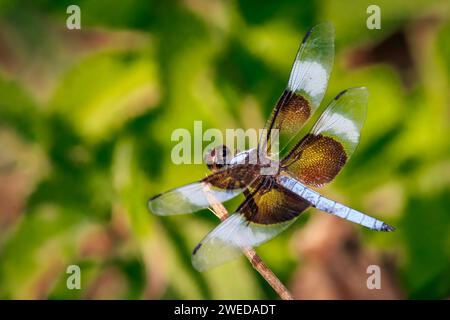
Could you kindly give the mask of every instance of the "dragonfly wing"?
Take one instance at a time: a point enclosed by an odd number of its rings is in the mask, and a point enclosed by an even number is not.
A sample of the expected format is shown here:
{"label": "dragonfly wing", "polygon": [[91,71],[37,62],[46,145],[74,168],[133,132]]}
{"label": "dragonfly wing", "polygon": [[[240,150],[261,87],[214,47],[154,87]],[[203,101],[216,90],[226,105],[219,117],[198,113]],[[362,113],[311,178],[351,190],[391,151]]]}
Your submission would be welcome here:
{"label": "dragonfly wing", "polygon": [[315,187],[319,187],[333,180],[351,156],[358,145],[361,129],[365,120],[368,98],[368,93],[366,88],[359,87],[346,90],[337,95],[317,121],[310,133],[303,138],[281,162],[282,169],[303,183]]}
{"label": "dragonfly wing", "polygon": [[240,194],[244,189],[248,185],[254,180],[258,173],[256,166],[248,165],[235,165],[221,170],[214,173],[197,182],[192,183],[166,192],[153,197],[148,202],[148,206],[149,210],[158,215],[170,215],[195,212],[208,207],[213,204],[225,202]]}
{"label": "dragonfly wing", "polygon": [[[334,27],[329,23],[323,23],[314,27],[306,34],[300,46],[293,64],[287,87],[280,98],[267,122],[260,141],[260,150],[270,156],[278,155],[278,150],[283,150],[291,146],[291,142],[295,143],[296,136],[307,121],[319,106],[326,91],[334,59]],[[279,142],[278,148],[273,148],[272,141]]]}
{"label": "dragonfly wing", "polygon": [[155,214],[160,215],[170,215],[195,212],[208,207],[213,204],[224,202],[233,198],[242,192],[242,189],[222,189],[214,187],[210,184],[202,181],[198,181],[169,191],[156,196],[150,199],[148,203],[149,210]]}
{"label": "dragonfly wing", "polygon": [[224,221],[212,231],[198,244],[193,253],[192,260],[194,267],[198,270],[203,271],[239,257],[244,249],[258,246],[271,239],[290,226],[296,219],[300,213],[310,206],[308,202],[280,186],[276,185],[268,190],[265,189],[263,183],[258,184],[236,212]]}
{"label": "dragonfly wing", "polygon": [[291,225],[294,221],[293,220],[275,225],[262,225],[248,222],[243,214],[237,213],[230,216],[211,232],[198,244],[193,253],[192,260],[193,266],[200,271],[204,271],[240,257],[243,249],[255,247],[271,239]]}

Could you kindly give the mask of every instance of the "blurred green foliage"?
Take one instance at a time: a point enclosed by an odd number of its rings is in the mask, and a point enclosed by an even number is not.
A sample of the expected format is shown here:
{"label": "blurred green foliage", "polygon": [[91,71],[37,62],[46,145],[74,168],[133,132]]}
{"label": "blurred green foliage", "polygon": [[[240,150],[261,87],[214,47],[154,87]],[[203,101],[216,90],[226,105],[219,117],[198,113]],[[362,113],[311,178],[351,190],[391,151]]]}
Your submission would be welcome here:
{"label": "blurred green foliage", "polygon": [[[196,272],[190,264],[190,252],[202,237],[219,222],[207,211],[192,215],[162,218],[151,215],[146,208],[147,197],[157,193],[199,179],[207,173],[206,167],[198,165],[176,166],[170,160],[172,130],[179,128],[193,129],[193,120],[202,120],[205,127],[224,128],[261,128],[287,81],[290,67],[300,40],[308,28],[321,21],[331,21],[336,29],[336,59],[325,102],[347,87],[364,85],[370,90],[369,112],[359,148],[341,175],[324,192],[331,196],[340,195],[348,205],[362,209],[399,227],[395,233],[387,235],[360,230],[365,247],[394,255],[401,289],[407,298],[448,298],[450,294],[450,108],[450,7],[448,1],[378,1],[382,15],[382,30],[367,30],[366,23],[368,1],[281,1],[266,3],[259,1],[143,1],[39,1],[27,2],[4,0],[0,2],[0,180],[3,186],[0,190],[0,298],[46,298],[59,299],[88,298],[174,298],[178,299],[231,298],[276,298],[275,294],[244,259],[205,273]],[[407,33],[414,74],[407,76],[412,85],[405,84],[402,71],[386,61],[349,69],[347,62],[353,49],[380,43],[399,30]],[[295,269],[303,263],[291,245],[293,233],[307,225],[308,214],[290,229],[257,251],[285,284],[291,282]],[[66,266],[77,263],[82,269],[82,290],[66,290]],[[82,30],[66,30],[67,6],[74,3],[81,7]],[[386,57],[399,55],[388,47],[380,48]],[[232,211],[241,198],[226,206]]]}

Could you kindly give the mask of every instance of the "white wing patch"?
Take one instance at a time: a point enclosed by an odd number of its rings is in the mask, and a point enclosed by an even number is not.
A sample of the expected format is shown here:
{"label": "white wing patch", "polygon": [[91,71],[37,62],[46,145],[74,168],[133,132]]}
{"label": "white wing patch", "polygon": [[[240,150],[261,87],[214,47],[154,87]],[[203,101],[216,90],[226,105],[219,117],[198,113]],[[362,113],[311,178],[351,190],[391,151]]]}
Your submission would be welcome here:
{"label": "white wing patch", "polygon": [[326,123],[326,126],[318,127],[313,130],[314,134],[319,134],[324,132],[328,132],[340,137],[342,137],[346,139],[354,144],[358,144],[360,134],[360,130],[353,120],[349,119],[345,116],[341,114],[333,112],[331,112],[326,115],[326,120],[322,123]]}
{"label": "white wing patch", "polygon": [[324,67],[320,63],[313,61],[302,61],[296,60],[294,63],[288,84],[288,90],[295,92],[300,90],[304,90],[310,97],[314,98],[319,95],[321,95],[325,92],[328,81],[328,73]]}

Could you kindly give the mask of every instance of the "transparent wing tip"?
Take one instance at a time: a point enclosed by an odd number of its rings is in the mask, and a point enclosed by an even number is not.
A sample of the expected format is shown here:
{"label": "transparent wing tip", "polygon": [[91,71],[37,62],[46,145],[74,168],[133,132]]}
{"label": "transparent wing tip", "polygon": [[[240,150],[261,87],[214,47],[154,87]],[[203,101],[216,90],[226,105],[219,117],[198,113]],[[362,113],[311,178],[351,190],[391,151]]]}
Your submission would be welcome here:
{"label": "transparent wing tip", "polygon": [[191,259],[195,269],[202,272],[213,268],[236,259],[242,255],[242,247],[247,244],[246,236],[248,231],[240,214],[233,214],[225,220],[214,229],[194,248]]}
{"label": "transparent wing tip", "polygon": [[353,87],[342,91],[333,99],[337,100],[344,96],[349,96],[362,98],[367,101],[369,93],[367,88],[365,87]]}
{"label": "transparent wing tip", "polygon": [[325,21],[315,25],[312,29],[312,30],[317,29],[328,30],[328,31],[333,33],[334,35],[335,30],[333,24],[329,21]]}
{"label": "transparent wing tip", "polygon": [[[335,30],[333,24],[330,22],[323,22],[314,26],[308,30],[304,37],[301,43],[305,43],[313,33],[315,34],[319,34],[323,36],[327,34],[332,37],[333,39],[335,34]],[[334,42],[332,42],[333,47],[334,46]]]}
{"label": "transparent wing tip", "polygon": [[202,247],[202,242],[201,242],[197,244],[192,253],[191,261],[194,268],[198,271],[202,272],[208,269],[204,262],[198,254],[197,254],[199,249]]}
{"label": "transparent wing tip", "polygon": [[150,198],[147,203],[147,207],[149,211],[155,214],[159,215],[158,210],[158,206],[156,205],[157,201],[157,200],[161,195],[161,193]]}
{"label": "transparent wing tip", "polygon": [[319,32],[323,33],[325,32],[334,35],[335,31],[334,27],[332,23],[328,21],[324,21],[315,25],[309,29],[308,34],[314,32]]}
{"label": "transparent wing tip", "polygon": [[214,252],[216,253],[211,252],[211,249],[218,251],[220,251],[220,248],[208,248],[208,246],[205,247],[203,241],[199,243],[194,249],[191,258],[191,262],[193,266],[197,271],[202,272],[209,270],[215,267],[220,265],[227,261],[221,261],[221,257],[216,255],[220,252]]}
{"label": "transparent wing tip", "polygon": [[367,88],[363,86],[359,87],[355,87],[348,89],[350,91],[356,94],[356,93],[360,95],[368,96],[369,94],[369,92]]}
{"label": "transparent wing tip", "polygon": [[172,215],[176,214],[187,213],[190,211],[188,210],[184,210],[184,211],[181,209],[187,209],[177,205],[179,204],[179,203],[167,201],[168,200],[161,196],[164,194],[159,194],[149,199],[147,205],[148,210],[155,215],[162,216]]}

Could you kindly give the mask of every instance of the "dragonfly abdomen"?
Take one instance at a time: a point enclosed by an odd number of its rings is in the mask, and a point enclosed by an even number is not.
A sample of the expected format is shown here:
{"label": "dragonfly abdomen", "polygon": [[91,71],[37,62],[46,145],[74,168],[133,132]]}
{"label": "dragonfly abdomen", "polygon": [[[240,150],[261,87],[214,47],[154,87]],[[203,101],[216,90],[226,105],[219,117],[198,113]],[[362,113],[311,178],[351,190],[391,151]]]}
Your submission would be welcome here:
{"label": "dragonfly abdomen", "polygon": [[307,187],[295,179],[282,175],[278,176],[278,183],[289,190],[311,203],[311,206],[328,213],[350,221],[361,225],[373,230],[382,231],[391,231],[395,230],[393,227],[377,219],[342,204],[336,201],[328,199],[317,192]]}

